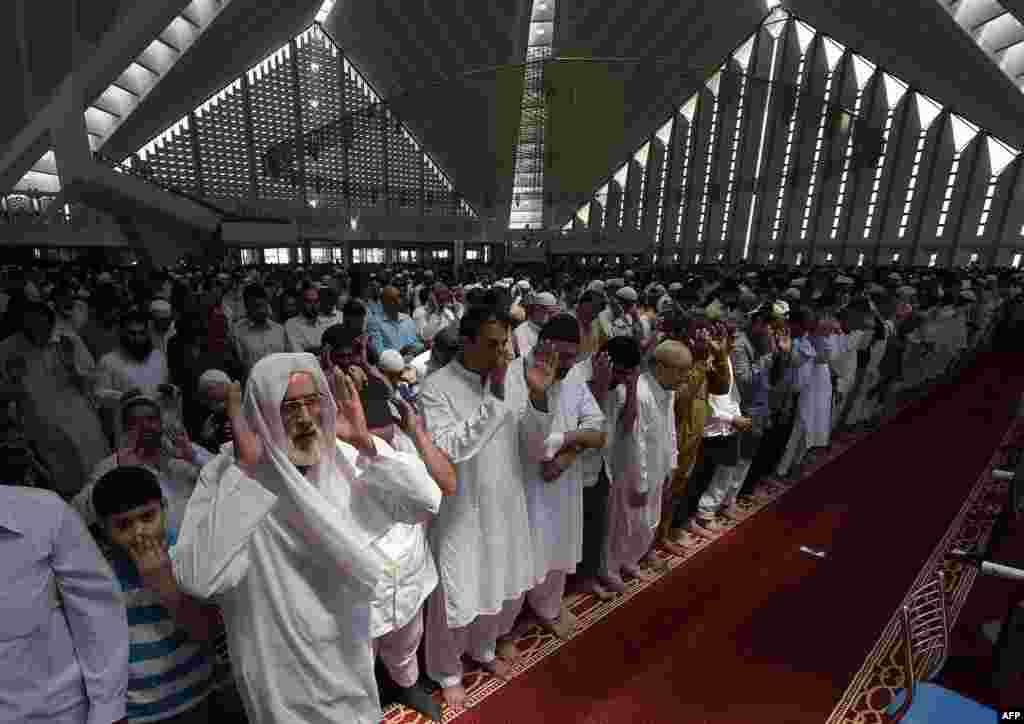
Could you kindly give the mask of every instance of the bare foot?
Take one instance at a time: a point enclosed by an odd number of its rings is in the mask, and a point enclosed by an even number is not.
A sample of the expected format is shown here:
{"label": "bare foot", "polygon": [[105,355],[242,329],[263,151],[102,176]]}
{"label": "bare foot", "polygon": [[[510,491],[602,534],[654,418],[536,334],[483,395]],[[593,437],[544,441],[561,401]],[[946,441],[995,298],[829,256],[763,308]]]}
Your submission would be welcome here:
{"label": "bare foot", "polygon": [[600,600],[609,600],[615,596],[614,592],[606,589],[598,580],[594,579],[589,581],[584,585],[583,590],[594,595]]}
{"label": "bare foot", "polygon": [[622,567],[622,571],[628,576],[632,578],[644,580],[648,579],[650,576],[637,565],[627,565]]}
{"label": "bare foot", "polygon": [[617,593],[622,593],[626,591],[626,584],[619,578],[601,578],[601,585],[608,590]]}
{"label": "bare foot", "polygon": [[569,622],[565,616],[561,615],[557,619],[549,621],[541,619],[540,621],[543,628],[560,639],[566,640],[572,635],[574,628],[573,624]]}
{"label": "bare foot", "polygon": [[513,675],[513,667],[506,661],[499,657],[489,662],[480,662],[483,668],[495,676],[504,680],[510,680]]}
{"label": "bare foot", "polygon": [[445,704],[449,707],[456,710],[460,709],[467,708],[466,703],[467,694],[465,688],[460,684],[450,687],[443,687],[442,693]]}
{"label": "bare foot", "polygon": [[516,661],[521,655],[514,639],[504,639],[498,641],[496,651],[498,657],[508,661]]}
{"label": "bare foot", "polygon": [[686,555],[686,549],[681,545],[669,540],[664,540],[661,545],[664,550],[673,555],[682,557]]}

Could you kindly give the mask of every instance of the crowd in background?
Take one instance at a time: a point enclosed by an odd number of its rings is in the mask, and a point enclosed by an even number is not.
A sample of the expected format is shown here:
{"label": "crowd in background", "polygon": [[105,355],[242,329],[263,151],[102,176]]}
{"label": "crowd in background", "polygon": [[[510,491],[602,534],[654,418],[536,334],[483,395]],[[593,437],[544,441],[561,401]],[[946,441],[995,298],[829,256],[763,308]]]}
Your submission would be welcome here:
{"label": "crowd in background", "polygon": [[[308,626],[254,606],[232,574],[209,569],[217,558],[209,532],[235,509],[218,497],[235,469],[258,481],[258,454],[245,469],[240,435],[278,436],[289,454],[275,463],[304,516],[320,509],[293,471],[307,475],[295,442],[323,405],[338,413],[318,427],[334,430],[356,476],[369,469],[360,424],[404,461],[405,502],[380,505],[376,542],[398,571],[388,585],[370,579],[365,625],[305,636],[311,650],[339,644],[344,661],[297,659],[285,669],[326,667],[340,673],[351,721],[374,721],[381,713],[371,660],[380,657],[403,703],[439,720],[438,706],[422,683],[420,660],[448,706],[464,706],[461,657],[466,654],[497,676],[507,676],[523,628],[538,623],[562,638],[571,636],[576,622],[561,601],[570,587],[608,600],[624,592],[628,580],[668,569],[667,559],[745,515],[743,501],[759,486],[794,477],[844,433],[874,428],[902,403],[955,376],[1003,325],[1017,321],[1024,276],[1013,270],[713,268],[533,274],[521,269],[461,278],[427,268],[361,270],[332,267],[173,269],[139,275],[134,269],[97,270],[65,265],[9,272],[0,303],[0,482],[0,581],[26,586],[24,600],[0,608],[0,721],[114,722],[296,721],[312,683],[261,685],[287,678],[259,645],[273,634],[246,621],[242,608],[274,630]],[[257,425],[261,395],[281,409],[278,427]],[[44,550],[35,569],[8,570],[9,561]],[[5,531],[33,538],[25,550],[8,547]],[[288,370],[284,387],[265,383],[270,370]],[[313,387],[292,400],[295,373]],[[358,616],[339,602],[331,615]]]}

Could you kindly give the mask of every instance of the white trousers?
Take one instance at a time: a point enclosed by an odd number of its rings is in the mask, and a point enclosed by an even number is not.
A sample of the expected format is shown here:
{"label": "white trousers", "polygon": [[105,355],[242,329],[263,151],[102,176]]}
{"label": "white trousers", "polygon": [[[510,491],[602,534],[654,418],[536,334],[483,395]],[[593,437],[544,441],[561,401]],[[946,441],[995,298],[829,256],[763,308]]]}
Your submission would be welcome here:
{"label": "white trousers", "polygon": [[374,656],[379,656],[394,682],[404,689],[413,686],[419,679],[419,668],[417,652],[424,633],[423,610],[422,605],[409,622],[402,627],[389,632],[373,640]]}
{"label": "white trousers", "polygon": [[561,604],[565,589],[567,575],[565,571],[550,571],[544,580],[527,593],[527,599],[532,609],[539,617],[548,622],[552,622],[558,619],[561,613]]}
{"label": "white trousers", "polygon": [[704,519],[712,518],[721,510],[734,502],[743,483],[746,473],[752,461],[741,461],[736,465],[718,465],[715,469],[710,484],[698,502],[698,517]]}
{"label": "white trousers", "polygon": [[800,463],[807,451],[807,429],[798,413],[794,422],[793,428],[782,457],[778,463],[776,472],[779,477],[785,477],[789,472],[792,466]]}
{"label": "white trousers", "polygon": [[446,609],[443,585],[438,585],[428,600],[427,604],[425,657],[428,676],[445,688],[461,685],[463,670],[461,658],[465,653],[479,663],[491,663],[496,657],[497,639],[511,630],[522,607],[524,599],[522,595],[506,602],[499,613],[490,615],[480,615],[465,627],[449,628],[446,616]]}

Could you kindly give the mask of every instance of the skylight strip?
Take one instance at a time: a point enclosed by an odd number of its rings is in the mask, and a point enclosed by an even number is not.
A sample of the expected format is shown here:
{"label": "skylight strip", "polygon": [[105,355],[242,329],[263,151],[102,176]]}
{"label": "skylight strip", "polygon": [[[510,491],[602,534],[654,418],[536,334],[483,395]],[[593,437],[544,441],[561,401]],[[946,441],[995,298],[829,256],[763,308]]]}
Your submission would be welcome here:
{"label": "skylight strip", "polygon": [[823,146],[824,133],[829,113],[832,86],[835,76],[834,71],[829,71],[825,84],[823,105],[816,136],[814,153],[807,195],[803,217],[800,237],[802,241],[807,239],[809,219],[814,199]]}

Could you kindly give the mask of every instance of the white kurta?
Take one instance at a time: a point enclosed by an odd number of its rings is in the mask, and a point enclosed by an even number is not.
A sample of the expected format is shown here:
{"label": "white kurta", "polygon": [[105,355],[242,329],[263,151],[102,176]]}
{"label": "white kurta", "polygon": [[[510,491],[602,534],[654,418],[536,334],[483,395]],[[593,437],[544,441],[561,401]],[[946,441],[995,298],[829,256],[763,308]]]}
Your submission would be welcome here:
{"label": "white kurta", "polygon": [[[798,405],[798,414],[806,432],[806,448],[823,447],[829,444],[831,428],[832,402],[832,383],[830,370],[828,364],[818,364],[815,359],[817,353],[808,336],[804,336],[799,341],[799,351],[804,360],[797,370],[796,388],[799,394]],[[827,337],[819,341],[825,353],[830,353],[833,348]]]}
{"label": "white kurta", "polygon": [[[0,342],[0,378],[8,363],[18,360],[24,363],[23,385],[26,395],[20,408],[24,418],[24,434],[34,445],[53,478],[55,486],[62,495],[73,495],[80,490],[90,472],[110,451],[95,408],[84,392],[73,383],[60,359],[60,352],[55,342],[41,349],[30,343],[23,334],[17,333]],[[74,345],[76,371],[87,378],[93,374],[95,367],[92,356],[78,335],[65,332]]]}
{"label": "white kurta", "polygon": [[[618,566],[633,565],[646,553],[661,517],[663,483],[676,466],[678,453],[677,432],[673,411],[674,392],[664,390],[651,373],[640,374],[637,384],[637,416],[631,434],[618,428],[613,445],[611,459],[612,477],[608,508],[608,533],[606,541],[605,558],[609,574],[618,575]],[[610,419],[618,420],[625,405],[625,388],[621,386],[608,395],[611,400],[606,413]],[[647,494],[646,505],[633,507],[628,500],[633,492]]]}
{"label": "white kurta", "polygon": [[[375,639],[402,628],[408,624],[419,611],[426,599],[438,584],[438,576],[432,553],[429,548],[426,528],[427,522],[409,523],[399,520],[400,516],[395,515],[396,521],[388,532],[377,542],[377,546],[397,565],[390,574],[379,581],[376,590],[376,597],[371,608],[371,636]],[[397,429],[395,435],[395,450],[418,457],[418,452],[411,440]],[[340,447],[355,469],[359,451],[341,442]],[[429,494],[430,490],[424,490],[424,494]]]}
{"label": "white kurta", "polygon": [[[311,541],[317,530],[300,533],[291,520],[302,516],[291,497],[303,493],[279,488],[280,497],[236,466],[230,444],[203,469],[172,554],[176,578],[185,590],[201,599],[217,598],[225,619],[233,668],[252,724],[292,724],[297,721],[324,724],[378,724],[381,714],[373,669],[370,624],[376,585],[394,565],[377,546],[394,522],[393,514],[412,524],[438,509],[441,494],[420,460],[394,451],[381,440],[376,440],[379,456],[353,471],[339,445],[338,466],[346,473],[332,478],[326,495],[358,529],[348,531],[344,540]],[[347,571],[332,561],[332,557],[345,558],[338,546],[363,545],[378,549],[380,565],[376,571],[361,570]],[[275,472],[264,464],[253,474],[260,479]]]}
{"label": "white kurta", "polygon": [[[539,585],[550,571],[573,573],[582,557],[583,495],[583,460],[578,458],[557,480],[549,482],[542,480],[540,464],[526,462],[526,497],[532,534],[536,581]],[[579,365],[575,365],[564,380],[556,382],[548,392],[548,407],[554,417],[551,434],[572,432],[577,430],[600,431],[604,430],[604,415],[593,396],[587,383],[589,376]]]}
{"label": "white kurta", "polygon": [[426,378],[419,394],[426,425],[437,446],[447,454],[457,470],[458,485],[455,495],[446,497],[431,530],[431,540],[446,601],[446,617],[449,628],[465,627],[480,615],[498,615],[506,601],[515,599],[534,586],[535,571],[524,487],[522,441],[530,446],[529,457],[536,460],[543,458],[543,444],[551,424],[551,414],[538,412],[529,402],[521,358],[510,364],[506,377],[504,401],[497,398],[482,384],[480,376],[456,360]]}
{"label": "white kurta", "polygon": [[105,404],[115,407],[119,404],[122,393],[129,390],[138,389],[148,396],[157,397],[159,385],[169,383],[169,373],[167,359],[162,351],[155,349],[141,362],[128,357],[119,349],[105,355],[100,359],[97,369],[96,394]]}

